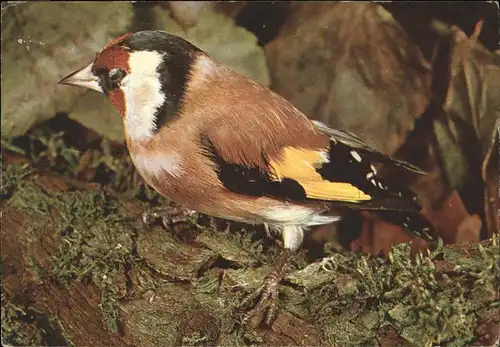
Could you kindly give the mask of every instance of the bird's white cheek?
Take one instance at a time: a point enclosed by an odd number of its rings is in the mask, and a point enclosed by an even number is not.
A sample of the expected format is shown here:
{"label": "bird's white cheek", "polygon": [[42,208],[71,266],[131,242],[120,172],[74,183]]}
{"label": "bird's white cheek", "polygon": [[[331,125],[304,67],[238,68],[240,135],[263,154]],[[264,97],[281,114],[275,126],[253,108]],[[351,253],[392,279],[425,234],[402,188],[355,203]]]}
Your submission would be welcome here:
{"label": "bird's white cheek", "polygon": [[[149,79],[140,79],[142,80],[132,82],[127,84],[123,85],[125,92],[129,97],[128,99],[130,104],[131,112],[136,114],[139,113],[149,106],[151,103],[156,104],[156,95],[159,91],[154,85],[155,83]],[[158,99],[159,102],[164,100],[161,96]]]}
{"label": "bird's white cheek", "polygon": [[152,137],[157,127],[156,122],[157,114],[164,102],[164,96],[161,90],[161,86],[157,78],[152,78],[147,77],[143,78],[139,78],[124,80],[121,88],[125,96],[125,110],[124,125],[130,138],[135,140],[146,139]]}
{"label": "bird's white cheek", "polygon": [[144,155],[146,154],[136,155],[132,155],[132,158],[136,167],[142,175],[150,176],[154,176],[158,178],[162,177],[166,174],[179,179],[183,172],[182,165],[182,161],[180,156],[172,154],[168,154]]}

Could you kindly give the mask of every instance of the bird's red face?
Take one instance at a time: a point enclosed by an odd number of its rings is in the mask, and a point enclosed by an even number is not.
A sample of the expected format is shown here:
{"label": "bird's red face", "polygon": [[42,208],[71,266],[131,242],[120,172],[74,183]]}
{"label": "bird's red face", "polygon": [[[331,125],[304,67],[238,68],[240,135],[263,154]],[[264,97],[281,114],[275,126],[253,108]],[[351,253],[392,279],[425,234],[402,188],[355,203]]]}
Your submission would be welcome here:
{"label": "bird's red face", "polygon": [[58,83],[84,87],[90,89],[106,94],[111,102],[118,110],[123,118],[126,113],[126,108],[125,91],[122,85],[126,77],[130,75],[131,69],[129,62],[130,56],[130,48],[125,45],[120,45],[124,40],[133,34],[126,34],[108,43],[101,52],[97,54],[95,60],[88,65],[74,72],[63,79]]}
{"label": "bird's red face", "polygon": [[97,91],[106,95],[122,116],[128,137],[137,140],[150,138],[163,125],[177,116],[181,108],[181,103],[197,48],[182,39],[160,31],[144,31],[133,34],[127,34],[109,42],[97,56],[93,62],[62,79],[59,83],[83,87]]}

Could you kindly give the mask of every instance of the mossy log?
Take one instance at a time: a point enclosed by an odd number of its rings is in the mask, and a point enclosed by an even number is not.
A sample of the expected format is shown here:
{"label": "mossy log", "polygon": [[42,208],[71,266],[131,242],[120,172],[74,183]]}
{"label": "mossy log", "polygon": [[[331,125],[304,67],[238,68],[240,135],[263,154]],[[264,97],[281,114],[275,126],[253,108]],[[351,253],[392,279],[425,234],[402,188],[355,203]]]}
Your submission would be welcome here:
{"label": "mossy log", "polygon": [[104,186],[78,181],[31,169],[29,164],[4,162],[2,173],[2,343],[19,345],[134,346],[212,345],[335,346],[378,345],[382,346],[445,345],[490,345],[498,339],[499,309],[499,249],[497,236],[479,245],[443,247],[432,253],[411,258],[406,244],[395,248],[388,259],[369,258],[358,254],[338,254],[307,265],[303,258],[301,268],[294,271],[283,281],[279,315],[271,327],[241,328],[235,308],[243,296],[257,286],[269,267],[272,250],[263,250],[262,244],[249,237],[253,231],[216,231],[208,227],[195,226],[181,233],[156,227],[146,230],[139,217],[146,205],[126,196],[120,196]]}

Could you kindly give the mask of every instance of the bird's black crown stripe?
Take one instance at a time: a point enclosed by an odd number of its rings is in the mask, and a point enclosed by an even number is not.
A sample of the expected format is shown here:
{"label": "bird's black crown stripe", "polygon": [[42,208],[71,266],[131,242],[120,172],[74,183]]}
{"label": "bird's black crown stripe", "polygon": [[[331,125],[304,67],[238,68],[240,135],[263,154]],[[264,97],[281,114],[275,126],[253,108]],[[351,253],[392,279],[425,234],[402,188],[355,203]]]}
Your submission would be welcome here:
{"label": "bird's black crown stripe", "polygon": [[201,51],[198,48],[180,37],[169,34],[163,31],[141,31],[123,40],[120,44],[129,48],[133,51],[156,51],[163,54],[163,60],[157,70],[161,79],[161,90],[165,99],[163,104],[158,110],[156,117],[157,130],[178,116],[182,103],[188,80],[189,73],[196,57],[196,53]]}

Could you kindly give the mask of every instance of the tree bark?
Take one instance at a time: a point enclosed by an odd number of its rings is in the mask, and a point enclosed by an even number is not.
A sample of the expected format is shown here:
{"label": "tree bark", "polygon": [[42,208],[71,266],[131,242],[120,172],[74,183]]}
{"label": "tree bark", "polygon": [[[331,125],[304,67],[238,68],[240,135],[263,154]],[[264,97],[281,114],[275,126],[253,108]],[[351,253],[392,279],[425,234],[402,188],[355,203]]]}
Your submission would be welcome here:
{"label": "tree bark", "polygon": [[[69,192],[86,195],[103,191],[115,198],[114,193],[96,185],[56,176],[49,172],[37,172],[29,175],[11,196],[2,200],[2,282],[5,302],[28,313],[19,315],[23,330],[32,323],[38,331],[47,325],[38,342],[42,345],[133,346],[208,345],[220,344],[231,345],[242,344],[253,339],[260,340],[268,345],[318,345],[320,341],[320,330],[285,311],[281,311],[271,329],[258,331],[248,337],[235,331],[235,319],[232,315],[232,305],[237,299],[227,300],[217,293],[208,295],[196,290],[194,283],[206,272],[214,272],[219,256],[209,249],[202,249],[199,244],[186,244],[160,227],[145,231],[141,224],[139,216],[144,207],[135,201],[125,198],[118,200],[122,226],[135,238],[129,252],[134,256],[136,263],[124,264],[122,273],[113,277],[113,284],[119,290],[110,290],[92,275],[80,279],[68,280],[59,278],[54,272],[54,262],[62,260],[56,256],[61,239],[60,211],[53,207],[46,217],[27,212],[26,205],[37,204],[36,194],[46,195],[54,200]],[[116,300],[119,316],[116,321],[117,331],[110,331],[103,314],[102,299],[109,292]],[[29,188],[32,200],[21,190]],[[249,255],[245,255],[238,260],[245,263]],[[35,314],[37,319],[31,320],[26,316]]]}
{"label": "tree bark", "polygon": [[[2,324],[7,323],[14,327],[2,336],[4,342],[14,341],[19,344],[98,346],[242,345],[257,344],[280,346],[354,345],[363,341],[382,346],[413,345],[404,328],[399,332],[397,317],[392,325],[383,323],[378,314],[364,313],[375,309],[370,302],[384,293],[372,295],[359,292],[360,284],[369,275],[354,276],[368,269],[361,267],[350,272],[322,271],[318,262],[294,272],[282,283],[278,317],[269,328],[241,329],[235,309],[243,296],[258,286],[269,267],[261,249],[257,252],[233,233],[209,230],[184,231],[181,235],[158,226],[146,231],[139,217],[145,205],[127,196],[121,196],[101,186],[57,176],[50,172],[30,171],[4,156],[2,214]],[[476,306],[479,318],[474,323],[477,343],[488,345],[498,338],[499,307],[491,304],[498,301],[498,293],[480,299]],[[447,260],[434,259],[435,275],[439,282],[458,275],[456,265]],[[467,245],[457,249],[468,257],[478,257],[477,252]],[[345,257],[334,263],[337,269],[353,267]],[[498,279],[484,278],[490,284],[498,285]],[[357,326],[358,317],[363,317],[364,329]],[[366,316],[374,318],[375,324],[368,324]],[[392,265],[380,262],[380,269]],[[397,316],[391,308],[386,314]],[[353,333],[354,328],[361,332]]]}

